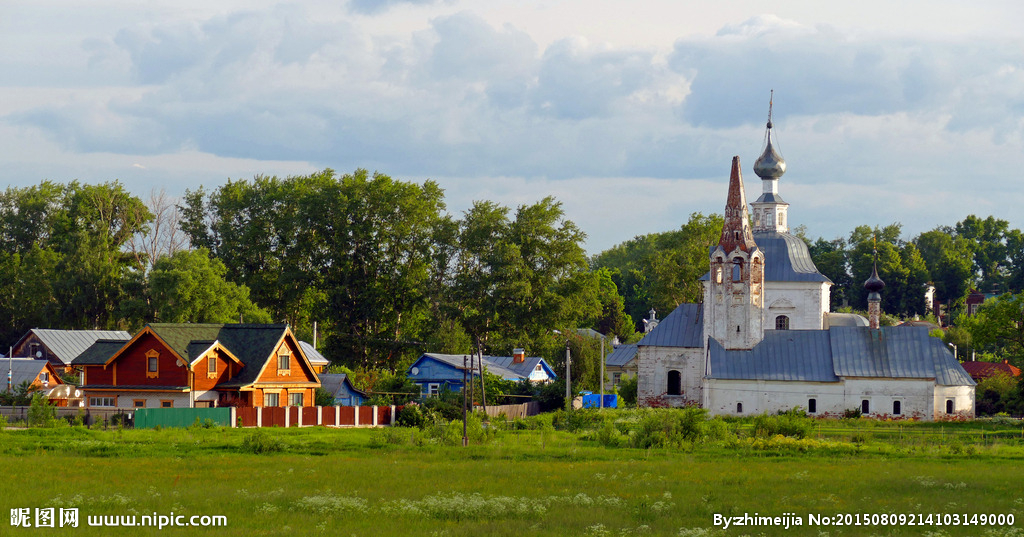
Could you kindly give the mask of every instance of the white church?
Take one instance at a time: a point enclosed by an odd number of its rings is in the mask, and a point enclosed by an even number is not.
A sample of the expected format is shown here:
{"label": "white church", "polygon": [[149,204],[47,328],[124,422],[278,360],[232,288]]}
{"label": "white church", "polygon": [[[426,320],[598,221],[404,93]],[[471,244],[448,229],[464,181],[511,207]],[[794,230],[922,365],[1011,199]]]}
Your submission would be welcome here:
{"label": "white church", "polygon": [[773,146],[770,113],[765,148],[753,167],[763,184],[763,194],[749,206],[753,213],[751,228],[738,156],[733,158],[721,238],[710,254],[710,270],[703,278],[704,304],[681,304],[637,344],[638,405],[645,406],[702,406],[715,415],[752,415],[801,407],[813,416],[842,416],[846,410],[858,409],[865,416],[931,420],[974,417],[975,383],[940,339],[929,336],[927,327],[879,327],[881,282],[876,273],[864,284],[869,293],[869,320],[858,315],[829,313],[831,281],[818,271],[803,240],[789,233],[788,204],[779,196],[778,183],[787,166]]}

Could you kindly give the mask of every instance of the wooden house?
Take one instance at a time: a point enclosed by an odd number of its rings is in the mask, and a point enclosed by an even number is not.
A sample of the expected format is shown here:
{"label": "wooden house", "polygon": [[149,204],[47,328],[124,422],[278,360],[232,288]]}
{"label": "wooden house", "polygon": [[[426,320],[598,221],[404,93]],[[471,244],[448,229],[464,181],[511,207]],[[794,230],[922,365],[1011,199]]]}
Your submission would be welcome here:
{"label": "wooden house", "polygon": [[119,340],[123,343],[131,338],[130,334],[124,331],[32,329],[19,339],[12,347],[12,357],[24,357],[47,360],[57,368],[67,372],[71,369],[70,364],[96,341],[100,339]]}
{"label": "wooden house", "polygon": [[117,341],[99,340],[73,363],[83,368],[83,389],[89,407],[202,407],[225,406],[259,407],[264,406],[315,406],[315,389],[320,386],[319,378],[303,352],[295,336],[287,325],[251,324],[190,324],[154,323],[146,326],[129,341],[118,345]]}
{"label": "wooden house", "polygon": [[303,352],[317,374],[323,373],[326,368],[330,365],[330,361],[317,351],[313,345],[305,341],[299,341],[299,344],[303,351]]}
{"label": "wooden house", "polygon": [[319,375],[323,389],[331,393],[334,399],[333,405],[338,406],[361,406],[368,398],[366,393],[353,387],[346,374],[329,374],[325,373]]}

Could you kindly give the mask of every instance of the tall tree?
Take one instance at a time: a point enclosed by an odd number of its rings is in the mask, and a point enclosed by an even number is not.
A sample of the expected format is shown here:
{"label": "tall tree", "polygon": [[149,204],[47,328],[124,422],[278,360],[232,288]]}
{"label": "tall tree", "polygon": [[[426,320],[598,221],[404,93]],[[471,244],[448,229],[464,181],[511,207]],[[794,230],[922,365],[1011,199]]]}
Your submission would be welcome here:
{"label": "tall tree", "polygon": [[925,263],[936,289],[936,297],[941,301],[949,301],[950,305],[959,302],[967,295],[973,283],[974,276],[972,246],[968,240],[962,237],[952,235],[948,229],[937,228],[920,234],[914,241]]}
{"label": "tall tree", "polygon": [[1024,293],[1014,294],[1006,293],[996,298],[987,300],[978,310],[973,317],[963,317],[958,321],[970,334],[973,345],[980,351],[991,352],[1019,367],[1024,365]]}
{"label": "tall tree", "polygon": [[813,261],[820,272],[831,280],[834,284],[830,292],[830,305],[832,310],[836,310],[852,298],[852,288],[854,284],[849,272],[848,263],[848,253],[846,247],[846,241],[842,238],[837,238],[831,241],[827,241],[819,237],[815,242],[809,244],[809,252]]}
{"label": "tall tree", "polygon": [[210,258],[209,253],[204,247],[194,251],[179,251],[172,255],[160,257],[149,274],[148,286],[153,320],[160,322],[220,323],[246,322],[265,323],[272,321],[268,313],[251,302],[248,289],[243,285],[237,285],[226,280],[227,269],[220,260]]}
{"label": "tall tree", "polygon": [[970,215],[955,225],[955,231],[958,236],[968,240],[973,246],[973,256],[975,268],[979,274],[979,287],[985,292],[1003,288],[1008,271],[1006,236],[1009,230],[1008,222],[991,216],[982,219],[974,215]]}

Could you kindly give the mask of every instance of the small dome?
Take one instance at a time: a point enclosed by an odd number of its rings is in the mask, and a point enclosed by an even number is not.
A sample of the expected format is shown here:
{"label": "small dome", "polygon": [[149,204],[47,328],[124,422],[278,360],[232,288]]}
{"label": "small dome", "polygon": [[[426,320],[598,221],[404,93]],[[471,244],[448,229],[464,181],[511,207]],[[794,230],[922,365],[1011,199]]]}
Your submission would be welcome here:
{"label": "small dome", "polygon": [[784,174],[786,170],[786,164],[784,160],[775,150],[772,143],[771,130],[771,123],[769,123],[767,144],[761,156],[756,160],[753,168],[755,173],[763,180],[776,180]]}
{"label": "small dome", "polygon": [[868,280],[864,284],[864,288],[870,293],[877,293],[881,291],[885,287],[885,283],[878,277],[877,271],[877,267],[873,265],[873,270],[871,275]]}

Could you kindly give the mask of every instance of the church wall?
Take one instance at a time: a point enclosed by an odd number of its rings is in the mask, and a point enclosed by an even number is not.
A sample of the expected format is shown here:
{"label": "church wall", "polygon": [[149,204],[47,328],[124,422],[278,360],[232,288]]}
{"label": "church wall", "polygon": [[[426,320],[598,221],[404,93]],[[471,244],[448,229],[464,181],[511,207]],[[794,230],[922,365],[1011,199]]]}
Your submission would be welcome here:
{"label": "church wall", "polygon": [[784,282],[768,281],[765,285],[765,305],[767,309],[765,317],[765,329],[774,329],[776,317],[781,314],[790,317],[790,329],[823,329],[824,313],[829,310],[829,299],[830,289],[828,283],[816,282]]}
{"label": "church wall", "polygon": [[[815,382],[707,379],[705,406],[712,415],[751,415],[781,412],[798,406],[808,412],[810,399],[815,399],[816,411],[810,415],[818,416],[841,417],[847,409],[860,409],[864,399],[869,401],[868,416],[880,418],[913,418],[925,420],[944,419],[945,400],[952,397],[956,409],[964,409],[957,413],[957,417],[965,417],[969,411],[973,415],[973,386],[936,386],[931,379],[895,379],[867,378],[828,383]],[[901,407],[899,416],[893,415],[893,401],[899,401]],[[737,412],[737,404],[742,404],[742,412]]]}
{"label": "church wall", "polygon": [[[970,419],[975,417],[975,386],[937,386],[934,395],[934,419],[938,420],[949,419]],[[947,400],[953,400],[953,414],[946,414],[946,404]]]}
{"label": "church wall", "polygon": [[[638,384],[637,402],[639,406],[664,407],[677,407],[702,404],[702,381],[704,374],[704,353],[702,348],[640,346],[635,360],[637,364]],[[668,395],[669,371],[680,371],[681,395]]]}

